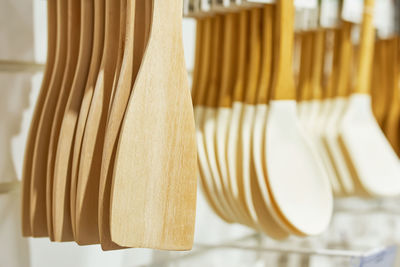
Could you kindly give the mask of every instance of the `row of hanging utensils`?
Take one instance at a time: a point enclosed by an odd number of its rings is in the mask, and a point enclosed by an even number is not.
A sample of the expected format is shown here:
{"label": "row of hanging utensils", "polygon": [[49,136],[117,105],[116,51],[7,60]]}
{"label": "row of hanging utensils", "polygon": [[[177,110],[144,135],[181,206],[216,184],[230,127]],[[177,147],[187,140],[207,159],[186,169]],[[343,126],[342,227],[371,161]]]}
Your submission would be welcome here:
{"label": "row of hanging utensils", "polygon": [[48,14],[48,56],[41,89],[35,109],[27,142],[23,170],[22,230],[24,236],[45,237],[58,242],[75,241],[80,245],[100,244],[105,251],[128,247],[142,247],[173,250],[186,250],[191,248],[193,243],[196,197],[196,156],[195,127],[189,87],[183,53],[182,34],[182,0],[56,0],[47,2]]}
{"label": "row of hanging utensils", "polygon": [[[357,1],[298,1],[288,0],[266,1],[189,1],[185,2],[184,14],[197,20],[195,60],[193,75],[192,94],[195,115],[199,170],[202,189],[213,211],[227,223],[239,223],[263,232],[274,239],[282,239],[291,235],[302,236],[318,235],[327,229],[333,212],[333,198],[350,196],[373,197],[394,197],[400,195],[400,163],[395,151],[398,147],[400,120],[398,34],[392,29],[395,24],[393,2],[377,3],[373,0]],[[378,35],[377,43],[384,42],[385,48],[377,46],[377,50],[384,51],[385,57],[374,56],[375,35],[374,14],[379,18],[376,24]],[[383,110],[383,132],[374,116],[371,108],[379,103]],[[386,81],[384,87],[391,97],[383,104],[378,99],[382,98],[382,80]],[[371,73],[373,67],[382,70]],[[384,72],[383,65],[391,69]],[[371,79],[374,86],[371,90]]]}

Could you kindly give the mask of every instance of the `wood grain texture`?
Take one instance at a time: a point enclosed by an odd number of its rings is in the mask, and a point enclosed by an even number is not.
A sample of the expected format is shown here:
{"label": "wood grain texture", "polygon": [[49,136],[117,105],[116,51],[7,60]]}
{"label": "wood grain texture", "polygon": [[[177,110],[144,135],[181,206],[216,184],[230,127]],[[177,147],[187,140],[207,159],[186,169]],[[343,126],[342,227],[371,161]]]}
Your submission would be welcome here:
{"label": "wood grain texture", "polygon": [[330,73],[328,74],[327,83],[323,94],[323,98],[326,99],[332,99],[335,95],[335,90],[337,87],[337,80],[339,70],[340,50],[341,39],[340,32],[340,28],[332,30],[333,39],[332,64],[332,65]]}
{"label": "wood grain texture", "polygon": [[102,62],[98,75],[89,112],[82,142],[81,154],[79,166],[76,200],[76,234],[75,239],[77,243],[83,245],[99,243],[98,218],[98,199],[101,163],[106,123],[117,61],[119,44],[118,41],[120,21],[120,7],[121,1],[116,1],[106,0],[105,11],[106,11],[105,24],[105,41]]}
{"label": "wood grain texture", "polygon": [[353,58],[353,46],[351,40],[351,31],[352,27],[351,23],[343,21],[342,24],[341,34],[340,59],[340,65],[339,69],[337,86],[336,91],[336,96],[341,97],[346,97],[349,95],[350,91],[351,63]]}
{"label": "wood grain texture", "polygon": [[121,246],[140,247],[174,250],[186,250],[192,247],[193,241],[196,200],[196,145],[193,112],[184,60],[182,38],[182,0],[153,0],[153,19],[148,47],[130,99],[121,132],[117,153],[113,180],[111,200],[111,232],[112,240]]}
{"label": "wood grain texture", "polygon": [[[133,1],[129,0],[127,4],[127,12],[125,46],[125,51],[119,80],[115,89],[114,97],[108,117],[103,153],[99,191],[99,205],[98,209],[100,238],[102,249],[105,250],[117,249],[121,247],[112,242],[110,232],[110,199],[113,169],[114,171],[115,155],[119,138],[120,129],[131,92],[132,87],[139,69],[145,47],[145,33],[150,25],[145,24],[145,17],[151,12],[146,12],[146,5],[151,4],[149,1],[139,0],[141,1]],[[151,5],[147,9],[151,9]]]}
{"label": "wood grain texture", "polygon": [[[104,45],[105,25],[105,4],[104,0],[94,1],[94,21],[93,44],[90,66],[83,96],[78,113],[78,118],[75,131],[74,140],[71,152],[72,153],[71,164],[72,165],[71,172],[71,183],[70,198],[71,214],[74,214],[71,216],[73,228],[76,228],[76,219],[75,215],[76,211],[76,194],[79,164],[82,140],[89,110],[92,99],[94,88],[96,82],[99,69],[101,64]],[[73,235],[76,236],[75,230]]]}
{"label": "wood grain texture", "polygon": [[[81,10],[81,4],[79,0],[68,0],[68,12],[69,16],[68,21],[68,33],[67,56],[66,66],[63,79],[61,86],[56,108],[51,129],[47,163],[47,177],[46,192],[48,221],[50,225],[49,229],[54,230],[49,234],[51,240],[64,241],[71,241],[73,236],[70,215],[69,198],[69,194],[58,195],[54,196],[53,194],[62,191],[60,190],[54,191],[54,188],[64,187],[69,192],[70,185],[69,180],[60,180],[54,176],[54,169],[60,130],[69,96],[71,92],[71,88],[76,70],[79,53],[80,40]],[[50,219],[50,215],[62,217],[63,224],[55,227],[51,224],[54,219]],[[52,204],[59,201],[64,204],[57,205],[58,209],[52,215]],[[57,231],[57,239],[55,234]]]}
{"label": "wood grain texture", "polygon": [[312,91],[311,88],[311,73],[313,53],[313,32],[306,32],[300,34],[301,42],[301,60],[299,74],[299,82],[297,96],[297,101],[303,101],[310,100]]}
{"label": "wood grain texture", "polygon": [[24,160],[22,174],[22,213],[21,217],[22,223],[22,235],[26,237],[32,235],[30,219],[30,194],[34,148],[40,119],[44,104],[48,91],[55,65],[57,30],[57,1],[48,1],[47,3],[48,27],[48,35],[46,67],[44,73],[39,95],[35,107],[28,134],[24,157]]}
{"label": "wood grain texture", "polygon": [[[294,11],[293,2],[291,1],[281,0],[277,5],[284,11],[280,12],[277,12],[277,16],[278,26],[274,36],[276,52],[275,56],[277,59],[274,64],[275,72],[276,70],[273,81],[273,86],[271,92],[271,100],[292,100],[296,99],[296,92],[294,80],[292,56],[293,51],[294,31]],[[285,14],[285,21],[279,18]]]}
{"label": "wood grain texture", "polygon": [[246,67],[247,57],[248,45],[247,41],[249,37],[248,22],[248,15],[247,11],[240,11],[239,18],[239,30],[238,28],[239,33],[238,44],[239,48],[238,55],[238,61],[237,65],[238,69],[237,72],[237,76],[235,84],[233,91],[233,101],[240,102],[244,100],[244,96],[246,77]]}
{"label": "wood grain texture", "polygon": [[[55,199],[61,198],[66,200],[70,199],[69,203],[64,203],[69,206],[71,220],[72,232],[75,236],[75,212],[74,199],[72,200],[70,196],[70,192],[73,185],[71,181],[72,157],[74,138],[80,109],[89,71],[93,46],[94,18],[94,0],[85,0],[81,2],[81,22],[79,53],[75,73],[71,87],[71,90],[62,120],[54,165],[54,173],[48,172],[48,177],[54,177],[58,184],[61,184],[66,190],[60,191],[61,195],[55,197]],[[48,217],[52,218],[52,205],[48,205]],[[52,200],[53,196],[53,189],[49,192],[47,198]],[[47,222],[52,225],[52,221]],[[52,188],[52,183],[49,187]],[[71,184],[71,186],[66,185]]]}
{"label": "wood grain texture", "polygon": [[57,1],[57,42],[55,64],[55,68],[51,80],[48,93],[43,107],[43,111],[41,115],[36,138],[33,159],[33,167],[31,187],[31,219],[32,235],[35,237],[48,236],[47,222],[46,213],[47,215],[46,204],[46,188],[47,160],[52,123],[55,112],[57,101],[59,95],[66,66],[67,54],[68,32],[68,1]]}
{"label": "wood grain texture", "polygon": [[311,71],[311,94],[310,99],[322,100],[323,94],[322,84],[323,76],[324,57],[325,51],[324,53],[325,43],[325,31],[322,29],[317,29],[314,34],[314,46],[314,51],[313,63]]}

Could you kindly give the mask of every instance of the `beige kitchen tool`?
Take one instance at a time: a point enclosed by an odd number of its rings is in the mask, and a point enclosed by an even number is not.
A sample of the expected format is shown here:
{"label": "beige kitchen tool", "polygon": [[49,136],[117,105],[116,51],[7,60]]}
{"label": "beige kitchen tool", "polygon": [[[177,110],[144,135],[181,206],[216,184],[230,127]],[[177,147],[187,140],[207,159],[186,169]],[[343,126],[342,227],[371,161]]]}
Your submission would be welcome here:
{"label": "beige kitchen tool", "polygon": [[[70,192],[65,185],[71,183],[70,176],[71,175],[72,151],[76,126],[89,71],[91,58],[94,47],[94,17],[95,15],[94,0],[86,0],[81,2],[81,25],[79,54],[75,73],[71,87],[71,91],[67,102],[60,129],[56,154],[54,168],[48,167],[48,180],[52,178],[67,189],[62,195],[56,197],[60,197],[66,199],[70,199]],[[75,233],[75,209],[70,206],[71,214],[71,222],[73,233]],[[48,203],[52,203],[53,192],[51,180],[50,183],[48,198]],[[52,205],[48,205],[49,218],[52,218]],[[52,226],[52,220],[48,220],[48,224]],[[52,168],[55,172],[49,172]],[[53,132],[54,136],[57,133]]]}
{"label": "beige kitchen tool", "polygon": [[[243,183],[238,185],[243,188],[244,194],[244,205],[255,222],[257,227],[269,236],[276,239],[282,239],[288,237],[288,232],[281,228],[275,221],[271,215],[268,208],[269,201],[265,203],[257,181],[254,158],[253,159],[252,143],[253,131],[255,120],[256,105],[259,90],[264,89],[268,89],[269,83],[263,76],[265,71],[269,71],[271,66],[266,66],[270,60],[268,57],[270,51],[264,54],[264,47],[269,50],[273,43],[265,44],[264,39],[272,35],[272,31],[266,34],[264,29],[265,23],[270,23],[271,18],[267,18],[261,15],[271,16],[273,12],[269,11],[264,14],[263,9],[259,9],[250,10],[250,51],[247,69],[247,77],[245,93],[245,99],[242,112],[242,123],[239,136],[240,146],[237,165],[241,164],[242,178],[238,180]],[[265,87],[260,82],[267,82]],[[267,30],[273,29],[267,26]],[[271,6],[266,10],[271,10]],[[270,73],[265,74],[270,76]]]}
{"label": "beige kitchen tool", "polygon": [[78,244],[83,245],[94,244],[99,243],[98,218],[98,198],[101,162],[102,158],[102,151],[109,105],[116,67],[119,45],[118,41],[120,21],[120,7],[121,1],[105,1],[105,40],[102,61],[95,86],[82,141],[81,155],[79,165],[76,194],[76,233],[75,240]]}
{"label": "beige kitchen tool", "polygon": [[69,11],[69,1],[57,1],[57,38],[55,64],[48,91],[40,118],[36,137],[35,146],[32,163],[31,192],[30,204],[32,235],[35,237],[48,236],[47,222],[46,213],[46,185],[47,159],[52,123],[56,107],[57,101],[66,67],[68,35],[68,27],[70,26]]}
{"label": "beige kitchen tool", "polygon": [[69,172],[71,178],[70,200],[71,218],[75,237],[76,220],[75,216],[76,212],[76,202],[77,174],[77,170],[79,167],[80,152],[83,134],[88,112],[91,102],[94,88],[102,58],[104,42],[105,27],[104,23],[105,19],[105,1],[96,1],[94,4],[94,21],[93,44],[89,71],[85,87],[80,106],[76,111],[78,116],[77,120],[75,133],[70,153],[69,159],[71,162],[69,168],[72,168]]}
{"label": "beige kitchen tool", "polygon": [[238,58],[236,74],[236,79],[233,90],[233,99],[231,119],[228,132],[227,147],[227,152],[228,172],[230,192],[234,199],[236,207],[241,210],[242,218],[251,226],[256,227],[254,223],[253,219],[247,210],[244,199],[245,199],[243,189],[240,185],[243,184],[241,180],[242,178],[242,171],[240,168],[241,164],[238,164],[238,156],[240,152],[239,134],[242,121],[242,114],[247,71],[246,70],[248,59],[248,52],[249,46],[248,39],[250,35],[249,32],[249,11],[243,10],[239,12],[238,54]]}
{"label": "beige kitchen tool", "polygon": [[338,140],[338,126],[348,101],[349,88],[351,69],[351,64],[353,56],[353,49],[351,41],[351,31],[352,27],[351,23],[343,21],[341,25],[340,34],[339,63],[336,69],[332,70],[338,74],[332,85],[335,97],[330,102],[330,110],[326,119],[325,128],[323,134],[323,140],[330,156],[332,162],[333,162],[343,190],[343,195],[353,195],[356,189],[354,182],[353,176],[349,168],[348,162],[340,148]]}
{"label": "beige kitchen tool", "polygon": [[[25,152],[22,175],[22,232],[23,236],[32,236],[30,217],[30,198],[31,184],[33,157],[36,137],[41,115],[46,97],[48,93],[49,87],[55,66],[57,31],[57,5],[58,1],[48,1],[47,4],[48,35],[46,67],[44,73],[39,95],[37,100],[28,135]],[[40,231],[44,234],[47,234],[44,230]]]}
{"label": "beige kitchen tool", "polygon": [[139,247],[174,250],[186,250],[191,248],[193,243],[196,203],[197,171],[195,126],[183,52],[182,33],[182,0],[157,0],[153,2],[151,31],[146,52],[131,95],[121,130],[119,143],[116,156],[111,197],[111,212],[110,220],[112,240],[120,246]]}
{"label": "beige kitchen tool", "polygon": [[293,29],[294,9],[293,2],[289,0],[280,0],[277,4],[276,48],[277,47],[274,78],[266,128],[266,159],[268,183],[272,198],[279,212],[289,225],[301,234],[308,235],[321,234],[328,226],[332,215],[333,205],[332,190],[328,180],[324,179],[320,166],[316,163],[315,155],[310,148],[310,143],[298,120],[296,106],[296,92],[292,64],[292,57],[294,33]]}
{"label": "beige kitchen tool", "polygon": [[221,79],[223,55],[224,44],[223,35],[224,30],[223,23],[223,15],[217,15],[212,18],[214,31],[213,32],[214,34],[212,38],[213,46],[212,44],[211,59],[209,69],[210,72],[207,84],[207,94],[204,107],[203,122],[200,126],[200,130],[203,134],[206,154],[213,179],[213,183],[215,187],[215,191],[226,214],[234,221],[240,220],[235,213],[231,204],[224,194],[222,180],[219,170],[216,148],[216,138],[217,108],[219,93],[221,85]]}
{"label": "beige kitchen tool", "polygon": [[355,89],[350,97],[349,102],[344,115],[341,121],[339,138],[343,151],[349,159],[351,163],[351,167],[364,190],[371,195],[384,197],[400,195],[400,179],[399,181],[400,170],[399,159],[383,133],[373,115],[371,106],[370,85],[370,77],[372,65],[374,42],[373,13],[374,0],[365,0],[364,5],[364,12],[361,32],[360,51],[357,72]]}
{"label": "beige kitchen tool", "polygon": [[[65,109],[67,104],[76,71],[80,49],[81,25],[81,19],[88,15],[81,12],[85,11],[91,13],[88,9],[81,9],[81,1],[73,0],[68,2],[69,4],[68,9],[69,19],[66,67],[57,102],[51,128],[47,161],[47,174],[46,178],[47,182],[46,191],[48,221],[49,235],[51,240],[62,241],[71,241],[73,236],[72,232],[69,205],[69,180],[68,185],[64,185],[66,181],[62,181],[63,185],[68,188],[68,194],[58,195],[55,196],[51,194],[60,192],[54,189],[59,187],[59,177],[54,176],[55,162],[61,126],[64,116]],[[53,224],[54,216],[59,216],[61,223],[55,226]],[[67,205],[53,206],[53,199],[57,199],[62,203]]]}
{"label": "beige kitchen tool", "polygon": [[101,176],[99,190],[99,208],[98,206],[100,239],[103,250],[107,250],[120,248],[111,241],[109,220],[110,204],[110,196],[115,157],[121,125],[134,81],[139,70],[140,65],[146,46],[146,37],[149,25],[148,18],[151,8],[151,1],[137,0],[135,1],[129,0],[127,7],[126,34],[124,47],[125,51],[118,83],[115,90],[113,102],[110,106],[110,110],[107,121],[107,125],[103,153]]}
{"label": "beige kitchen tool", "polygon": [[213,178],[208,162],[207,152],[206,152],[203,132],[200,127],[203,123],[204,111],[205,107],[204,106],[207,90],[207,83],[210,72],[209,68],[212,55],[211,51],[213,48],[212,38],[214,35],[215,28],[212,28],[212,18],[197,18],[196,41],[196,53],[195,66],[193,74],[193,85],[192,90],[196,133],[197,149],[197,153],[199,172],[202,188],[210,205],[219,217],[225,221],[230,223],[233,222],[226,214],[221,204],[215,189]]}

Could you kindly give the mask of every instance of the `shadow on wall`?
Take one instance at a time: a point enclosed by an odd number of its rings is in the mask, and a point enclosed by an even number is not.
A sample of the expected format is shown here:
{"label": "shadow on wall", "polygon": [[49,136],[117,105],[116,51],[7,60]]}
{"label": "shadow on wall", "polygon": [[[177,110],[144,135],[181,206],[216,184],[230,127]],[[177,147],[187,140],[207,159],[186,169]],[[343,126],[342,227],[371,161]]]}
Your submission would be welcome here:
{"label": "shadow on wall", "polygon": [[[0,183],[17,180],[16,170],[12,158],[12,148],[11,143],[13,138],[19,134],[21,130],[22,117],[25,109],[29,108],[29,101],[32,75],[28,74],[22,74],[0,73],[0,88],[1,92],[0,103]],[[11,193],[0,195],[0,251],[2,251],[0,259],[0,266],[11,266],[15,267],[30,266],[30,261],[28,240],[21,237],[20,215],[20,192],[16,191]]]}

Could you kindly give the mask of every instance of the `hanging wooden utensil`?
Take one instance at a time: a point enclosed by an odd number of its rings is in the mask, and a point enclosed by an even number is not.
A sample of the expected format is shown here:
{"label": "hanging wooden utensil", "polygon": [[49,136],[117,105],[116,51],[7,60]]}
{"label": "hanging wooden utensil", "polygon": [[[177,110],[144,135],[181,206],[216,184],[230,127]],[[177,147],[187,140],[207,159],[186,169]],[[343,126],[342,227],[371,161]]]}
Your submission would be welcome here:
{"label": "hanging wooden utensil", "polygon": [[[81,2],[81,31],[79,53],[77,65],[73,82],[60,129],[56,154],[54,169],[54,173],[48,171],[48,177],[58,181],[58,182],[64,186],[71,183],[70,179],[72,164],[72,149],[74,140],[74,136],[80,108],[88,76],[92,53],[95,48],[93,40],[94,38],[94,1],[92,0],[86,0]],[[70,205],[72,231],[75,233],[75,208]],[[53,190],[49,190],[47,196],[52,204]],[[58,196],[66,199],[70,198],[70,193],[67,189],[63,196]],[[48,217],[52,218],[52,205],[48,205]],[[49,188],[52,189],[53,183],[49,180],[50,184]],[[71,199],[70,203],[74,203]],[[52,221],[49,222],[52,226]]]}
{"label": "hanging wooden utensil", "polygon": [[294,7],[291,0],[282,0],[277,3],[277,49],[274,80],[266,129],[266,155],[268,176],[268,184],[271,191],[271,195],[282,217],[286,219],[292,228],[305,235],[313,235],[318,234],[325,230],[329,224],[332,215],[333,203],[332,191],[328,180],[324,179],[319,166],[315,160],[315,156],[310,149],[310,145],[298,120],[296,108],[296,92],[292,64]]}
{"label": "hanging wooden utensil", "polygon": [[153,1],[152,23],[148,46],[130,98],[121,131],[115,164],[111,198],[111,236],[113,241],[119,245],[133,247],[144,247],[174,250],[186,250],[192,247],[193,241],[196,201],[196,151],[195,128],[183,52],[182,35],[182,1],[178,0]]}
{"label": "hanging wooden utensil", "polygon": [[374,0],[366,0],[364,4],[364,10],[361,35],[360,50],[360,54],[358,64],[355,90],[350,97],[349,104],[341,121],[339,138],[343,150],[351,162],[351,166],[356,175],[358,180],[366,192],[374,196],[395,196],[400,194],[400,167],[398,157],[387,140],[375,119],[372,112],[370,90],[370,74],[372,65],[374,38],[373,17],[372,12],[374,5]]}
{"label": "hanging wooden utensil", "polygon": [[99,242],[98,219],[98,200],[100,173],[100,169],[102,157],[102,150],[104,139],[106,122],[113,83],[116,71],[119,43],[114,40],[118,40],[120,21],[120,7],[121,1],[106,1],[105,4],[106,15],[105,20],[105,40],[102,61],[99,71],[88,116],[82,141],[81,155],[79,165],[76,195],[76,242],[81,245],[95,244]]}
{"label": "hanging wooden utensil", "polygon": [[57,37],[55,65],[48,91],[41,115],[36,138],[32,164],[33,165],[31,183],[31,219],[32,235],[35,237],[48,236],[47,222],[46,213],[47,215],[46,200],[46,186],[47,160],[52,121],[55,112],[57,101],[66,67],[67,55],[68,31],[71,21],[69,18],[69,1],[57,1]]}
{"label": "hanging wooden utensil", "polygon": [[[47,200],[47,209],[49,228],[52,232],[49,235],[51,240],[64,241],[71,241],[73,236],[70,216],[69,199],[69,193],[67,197],[58,195],[56,196],[52,195],[54,187],[58,187],[60,180],[54,174],[56,156],[62,121],[63,121],[65,110],[71,90],[77,66],[80,47],[81,27],[81,19],[82,19],[89,14],[81,14],[81,4],[80,1],[74,0],[69,2],[69,17],[67,53],[67,58],[65,71],[58,98],[51,129],[47,162],[47,184],[46,188]],[[55,228],[53,227],[52,218],[59,215],[63,224]],[[53,207],[53,197],[60,200],[60,202],[64,201],[68,206],[57,206]],[[69,190],[69,183],[65,185]],[[87,8],[86,10],[82,10],[91,13]],[[54,210],[56,212],[53,217]],[[65,239],[61,237],[65,235]]]}
{"label": "hanging wooden utensil", "polygon": [[93,44],[91,56],[90,67],[84,91],[80,105],[80,107],[75,110],[79,116],[78,116],[75,128],[76,128],[74,135],[69,158],[71,162],[69,168],[72,169],[68,172],[71,177],[70,202],[72,227],[74,232],[74,236],[76,236],[76,202],[77,174],[77,170],[79,166],[80,153],[83,134],[86,123],[87,117],[91,102],[94,88],[102,58],[104,42],[105,27],[104,23],[105,19],[105,1],[94,1],[94,21]]}
{"label": "hanging wooden utensil", "polygon": [[[22,175],[22,235],[26,237],[32,235],[30,219],[30,207],[31,205],[30,200],[31,183],[33,164],[33,158],[36,138],[42,111],[48,92],[52,76],[55,69],[55,64],[57,41],[57,24],[58,20],[57,15],[57,1],[48,1],[47,4],[48,35],[46,67],[44,73],[39,95],[37,100],[28,135],[25,151]],[[46,234],[45,230],[41,231]]]}

